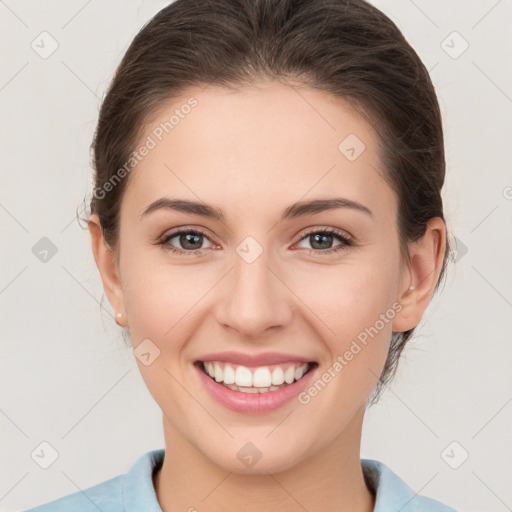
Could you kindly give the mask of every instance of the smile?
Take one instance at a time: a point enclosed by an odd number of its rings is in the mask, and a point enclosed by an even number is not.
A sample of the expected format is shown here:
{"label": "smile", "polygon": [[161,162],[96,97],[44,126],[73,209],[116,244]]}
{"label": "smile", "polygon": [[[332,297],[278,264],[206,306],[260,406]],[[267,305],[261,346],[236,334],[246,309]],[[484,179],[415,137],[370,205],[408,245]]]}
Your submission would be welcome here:
{"label": "smile", "polygon": [[308,371],[314,363],[287,363],[250,368],[246,366],[227,363],[220,361],[202,361],[201,365],[204,371],[212,380],[225,386],[232,390],[247,393],[263,393],[274,392],[295,382],[300,380]]}

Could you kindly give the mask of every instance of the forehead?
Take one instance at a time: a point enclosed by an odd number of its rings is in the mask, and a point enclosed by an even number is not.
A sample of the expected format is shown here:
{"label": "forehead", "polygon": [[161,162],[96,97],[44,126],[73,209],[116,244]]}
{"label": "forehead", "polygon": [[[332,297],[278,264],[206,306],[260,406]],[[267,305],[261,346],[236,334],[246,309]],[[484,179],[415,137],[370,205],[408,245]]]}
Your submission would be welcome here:
{"label": "forehead", "polygon": [[372,210],[390,214],[395,212],[395,195],[384,179],[377,134],[349,103],[326,92],[304,86],[292,86],[272,81],[235,89],[216,86],[190,88],[184,93],[161,107],[148,121],[138,146],[147,145],[150,149],[132,171],[122,207],[137,215],[151,202],[163,195],[198,200],[221,206],[226,215],[236,215],[245,210],[263,215],[262,204],[267,214],[281,212],[283,207],[302,198],[343,196],[372,206]]}

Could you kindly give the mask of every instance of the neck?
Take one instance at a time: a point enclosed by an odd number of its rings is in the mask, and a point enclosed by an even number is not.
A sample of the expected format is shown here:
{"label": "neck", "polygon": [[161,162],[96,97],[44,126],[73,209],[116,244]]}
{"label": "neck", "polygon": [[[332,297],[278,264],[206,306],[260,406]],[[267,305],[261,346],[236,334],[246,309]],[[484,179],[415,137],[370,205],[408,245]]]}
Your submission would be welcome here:
{"label": "neck", "polygon": [[360,462],[360,440],[364,411],[363,407],[338,437],[312,456],[304,459],[294,466],[281,472],[261,474],[241,474],[228,471],[214,464],[185,439],[164,419],[164,432],[166,444],[165,457],[161,468],[153,477],[156,494],[163,512],[188,511],[215,512],[280,510],[280,512],[295,512],[299,511],[318,512],[328,510],[340,512],[373,512],[376,500],[365,483]]}

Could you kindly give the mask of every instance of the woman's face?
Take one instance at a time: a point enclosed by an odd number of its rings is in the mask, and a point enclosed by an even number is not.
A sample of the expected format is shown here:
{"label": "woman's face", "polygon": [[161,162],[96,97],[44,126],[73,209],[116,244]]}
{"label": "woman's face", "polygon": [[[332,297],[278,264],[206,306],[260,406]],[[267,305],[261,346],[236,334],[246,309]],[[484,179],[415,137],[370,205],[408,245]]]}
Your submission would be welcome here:
{"label": "woman's face", "polygon": [[[139,368],[151,394],[163,411],[166,434],[229,471],[257,473],[282,470],[307,459],[338,440],[355,441],[359,435],[365,402],[383,369],[393,329],[399,331],[400,305],[398,300],[411,283],[409,271],[400,261],[396,196],[384,179],[375,131],[345,103],[323,92],[304,87],[295,90],[273,81],[235,91],[217,87],[191,89],[153,116],[138,147],[150,148],[138,152],[141,160],[131,174],[121,207],[119,239],[119,289],[108,297],[123,317],[122,323],[129,328]],[[271,391],[268,385],[276,386],[309,361],[309,371],[295,382]],[[249,386],[258,387],[257,394],[234,391],[214,378]],[[174,209],[162,205],[147,209],[158,200],[189,202],[198,206]],[[203,371],[202,361],[212,361],[213,379]],[[194,233],[171,236],[179,228]],[[319,201],[310,208],[299,205]]]}

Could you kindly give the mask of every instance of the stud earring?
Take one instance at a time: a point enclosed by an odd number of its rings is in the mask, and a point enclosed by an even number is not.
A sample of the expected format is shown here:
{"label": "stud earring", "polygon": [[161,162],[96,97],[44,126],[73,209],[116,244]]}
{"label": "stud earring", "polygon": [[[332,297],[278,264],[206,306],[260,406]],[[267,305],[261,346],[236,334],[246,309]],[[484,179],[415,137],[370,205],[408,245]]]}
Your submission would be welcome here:
{"label": "stud earring", "polygon": [[122,327],[122,323],[121,325],[120,320],[122,317],[122,313],[118,312],[115,316],[115,320],[116,324]]}
{"label": "stud earring", "polygon": [[416,287],[412,286],[408,289],[410,290],[414,290],[415,288]]}

